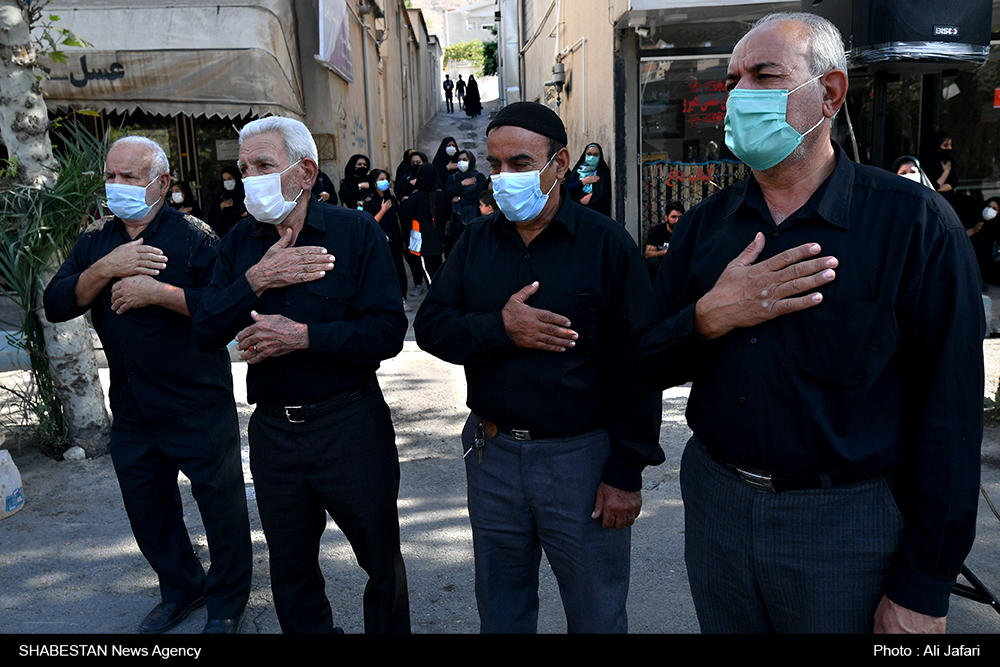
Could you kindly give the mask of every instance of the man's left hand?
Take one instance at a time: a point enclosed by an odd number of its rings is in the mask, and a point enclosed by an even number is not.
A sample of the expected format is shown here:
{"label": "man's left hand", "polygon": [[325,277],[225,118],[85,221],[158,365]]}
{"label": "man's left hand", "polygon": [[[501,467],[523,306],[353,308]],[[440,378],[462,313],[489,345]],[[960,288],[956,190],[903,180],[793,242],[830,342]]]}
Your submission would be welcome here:
{"label": "man's left hand", "polygon": [[923,614],[910,610],[895,603],[883,596],[874,615],[874,634],[944,634],[946,630],[946,617],[936,617]]}
{"label": "man's left hand", "polygon": [[308,327],[304,324],[297,323],[281,315],[261,315],[252,310],[251,315],[256,323],[241,331],[236,337],[238,350],[241,350],[240,359],[252,364],[270,357],[281,356],[297,349],[308,349],[309,345]]}
{"label": "man's left hand", "polygon": [[597,490],[595,504],[592,519],[603,517],[603,527],[621,529],[632,525],[640,513],[642,502],[641,491],[630,492],[618,489],[601,482]]}
{"label": "man's left hand", "polygon": [[113,285],[111,295],[112,302],[111,307],[113,311],[120,315],[131,309],[145,307],[157,303],[156,294],[163,284],[151,276],[139,274],[127,277],[120,280]]}

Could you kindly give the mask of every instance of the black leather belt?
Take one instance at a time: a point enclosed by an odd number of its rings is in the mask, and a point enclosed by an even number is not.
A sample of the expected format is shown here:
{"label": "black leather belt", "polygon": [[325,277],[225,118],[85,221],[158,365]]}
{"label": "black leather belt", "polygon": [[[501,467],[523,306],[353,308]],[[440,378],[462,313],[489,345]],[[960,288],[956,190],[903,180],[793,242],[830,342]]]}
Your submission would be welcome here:
{"label": "black leather belt", "polygon": [[290,423],[304,423],[333,413],[379,390],[377,379],[371,377],[361,388],[340,393],[315,404],[296,406],[282,406],[271,404],[259,403],[257,407],[266,415],[284,420]]}
{"label": "black leather belt", "polygon": [[719,463],[734,471],[740,479],[751,487],[771,492],[779,492],[793,490],[827,489],[860,482],[872,477],[872,475],[855,473],[837,472],[800,476],[794,476],[741,468],[734,465],[719,461]]}
{"label": "black leather belt", "polygon": [[499,425],[490,421],[485,421],[485,428],[486,434],[490,437],[494,437],[498,432],[509,436],[519,441],[527,441],[545,439],[557,439],[571,436],[571,434],[563,434],[555,433],[539,429],[517,429]]}

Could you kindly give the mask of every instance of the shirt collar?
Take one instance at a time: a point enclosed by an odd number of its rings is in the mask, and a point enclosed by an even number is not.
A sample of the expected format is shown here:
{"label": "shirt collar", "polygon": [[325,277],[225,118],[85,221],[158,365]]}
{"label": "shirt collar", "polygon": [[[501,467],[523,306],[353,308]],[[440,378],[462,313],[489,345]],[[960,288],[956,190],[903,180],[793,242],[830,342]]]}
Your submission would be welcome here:
{"label": "shirt collar", "polygon": [[[308,226],[317,229],[318,231],[325,232],[326,226],[323,213],[315,200],[307,190],[302,196],[309,195],[307,212],[304,227]],[[266,224],[255,220],[255,226],[251,236],[258,237],[265,233],[266,229],[275,230],[275,235],[277,235],[277,226],[272,224]]]}
{"label": "shirt collar", "polygon": [[[170,214],[170,212],[176,210],[169,206],[165,199],[158,213],[139,233],[136,238],[140,236],[146,238],[150,238],[157,232],[160,221]],[[120,229],[122,233],[128,235],[128,232],[123,220],[116,215],[113,219]]]}
{"label": "shirt collar", "polygon": [[[799,219],[808,218],[815,214],[830,224],[846,230],[850,229],[850,210],[855,174],[855,163],[849,159],[841,146],[832,141],[838,161],[833,172],[811,196],[807,202],[787,220],[781,223],[785,225]],[[760,212],[768,220],[771,216],[755,178],[752,174],[747,180],[744,196],[734,198],[726,212],[726,218],[734,214],[739,206],[745,205]]]}
{"label": "shirt collar", "polygon": [[[577,225],[575,204],[568,195],[568,193],[564,185],[560,184],[560,194],[562,198],[562,202],[560,206],[549,225],[550,226],[554,223],[560,223],[575,238]],[[493,222],[495,231],[506,230],[510,233],[516,234],[515,224],[508,220],[501,210],[498,214]]]}

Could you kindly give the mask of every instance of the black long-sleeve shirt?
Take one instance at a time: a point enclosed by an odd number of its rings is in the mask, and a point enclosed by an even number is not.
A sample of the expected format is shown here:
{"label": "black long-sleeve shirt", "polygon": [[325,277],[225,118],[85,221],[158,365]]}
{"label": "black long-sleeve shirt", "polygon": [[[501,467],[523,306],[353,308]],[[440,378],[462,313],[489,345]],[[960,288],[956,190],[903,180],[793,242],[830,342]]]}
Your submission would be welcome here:
{"label": "black long-sleeve shirt", "polygon": [[227,344],[238,332],[254,323],[250,312],[282,315],[298,323],[308,325],[309,348],[270,358],[248,366],[248,402],[288,406],[308,405],[358,387],[374,376],[380,362],[396,355],[401,350],[408,322],[403,312],[396,275],[384,233],[370,215],[310,199],[306,220],[296,240],[296,246],[321,246],[335,257],[335,267],[319,280],[266,290],[257,298],[245,275],[280,238],[276,227],[247,218],[227,234],[219,249],[219,256],[212,279],[193,318],[193,335],[202,349]]}
{"label": "black long-sleeve shirt", "polygon": [[[839,148],[836,169],[800,210],[776,226],[754,178],[729,187],[688,212],[678,224],[653,288],[653,296],[634,335],[637,361],[648,385],[662,388],[693,382],[687,409],[688,423],[715,459],[742,467],[787,474],[807,474],[843,471],[869,476],[892,472],[906,525],[901,554],[886,593],[895,603],[936,617],[946,614],[949,592],[974,537],[982,433],[983,339],[985,328],[978,269],[965,232],[949,204],[925,187],[880,170],[853,164]],[[693,331],[695,303],[712,288],[728,263],[747,247],[758,231],[766,235],[760,262],[803,243],[814,242],[839,261],[835,279],[818,290],[824,297],[820,305],[748,328],[738,328],[710,342]]]}
{"label": "black long-sleeve shirt", "polygon": [[[92,224],[83,232],[66,260],[45,290],[44,301],[47,319],[56,323],[83,315],[89,308],[94,326],[103,344],[110,371],[110,402],[116,417],[136,422],[192,412],[233,399],[230,361],[223,343],[199,352],[191,338],[191,318],[157,305],[131,309],[119,315],[111,310],[111,290],[118,279],[111,280],[90,304],[78,307],[75,289],[80,275],[94,263],[131,239],[122,222],[116,217],[108,216]],[[216,258],[217,237],[205,223],[164,205],[155,219],[136,237],[159,249],[168,257],[167,266],[154,278],[158,281],[183,288],[188,311],[194,312],[210,279]]]}
{"label": "black long-sleeve shirt", "polygon": [[[611,487],[632,491],[640,489],[642,468],[661,463],[665,457],[658,443],[661,408],[660,393],[641,388],[628,348],[628,328],[636,320],[649,292],[649,280],[636,246],[621,226],[570,201],[563,190],[563,202],[553,221],[526,247],[513,225],[499,213],[475,221],[466,229],[434,280],[413,324],[419,346],[448,362],[465,365],[468,388],[468,407],[481,417],[508,427],[569,435],[607,429],[613,448],[602,478]],[[516,347],[507,335],[500,312],[511,296],[536,280],[541,286],[525,303],[530,306],[566,316],[579,336],[575,346],[559,353]]]}

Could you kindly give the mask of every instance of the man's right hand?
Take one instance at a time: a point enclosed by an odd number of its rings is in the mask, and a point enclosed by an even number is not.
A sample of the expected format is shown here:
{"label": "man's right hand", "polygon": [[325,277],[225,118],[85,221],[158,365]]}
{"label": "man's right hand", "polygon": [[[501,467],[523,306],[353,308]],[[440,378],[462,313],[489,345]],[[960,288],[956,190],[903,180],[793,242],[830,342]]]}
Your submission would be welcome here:
{"label": "man's right hand", "polygon": [[567,349],[573,347],[578,336],[576,332],[568,328],[571,324],[570,320],[556,313],[527,306],[524,302],[540,288],[537,281],[511,296],[502,311],[503,322],[507,333],[512,342],[519,347],[532,348],[555,352],[563,352]]}
{"label": "man's right hand", "polygon": [[660,248],[656,246],[650,245],[645,246],[645,251],[644,255],[646,259],[665,256],[667,249],[665,248]]}
{"label": "man's right hand", "polygon": [[325,276],[326,272],[334,268],[335,257],[327,253],[325,248],[314,246],[290,247],[293,234],[292,229],[284,229],[280,239],[269,249],[258,263],[246,271],[246,276],[254,292],[259,296],[266,290],[320,279]]}
{"label": "man's right hand", "polygon": [[160,271],[166,268],[167,258],[161,250],[152,246],[144,245],[144,239],[140,238],[119,246],[95,263],[95,267],[103,278],[109,280],[113,278],[121,278],[137,275],[158,275]]}
{"label": "man's right hand", "polygon": [[695,331],[709,340],[719,337],[735,328],[750,327],[785,314],[805,309],[820,304],[823,295],[817,293],[795,296],[817,288],[835,279],[834,268],[838,266],[838,260],[832,256],[813,258],[822,250],[817,243],[805,244],[785,251],[759,264],[753,264],[764,248],[764,234],[758,233],[748,247],[727,266],[713,288],[697,302],[695,310]]}

